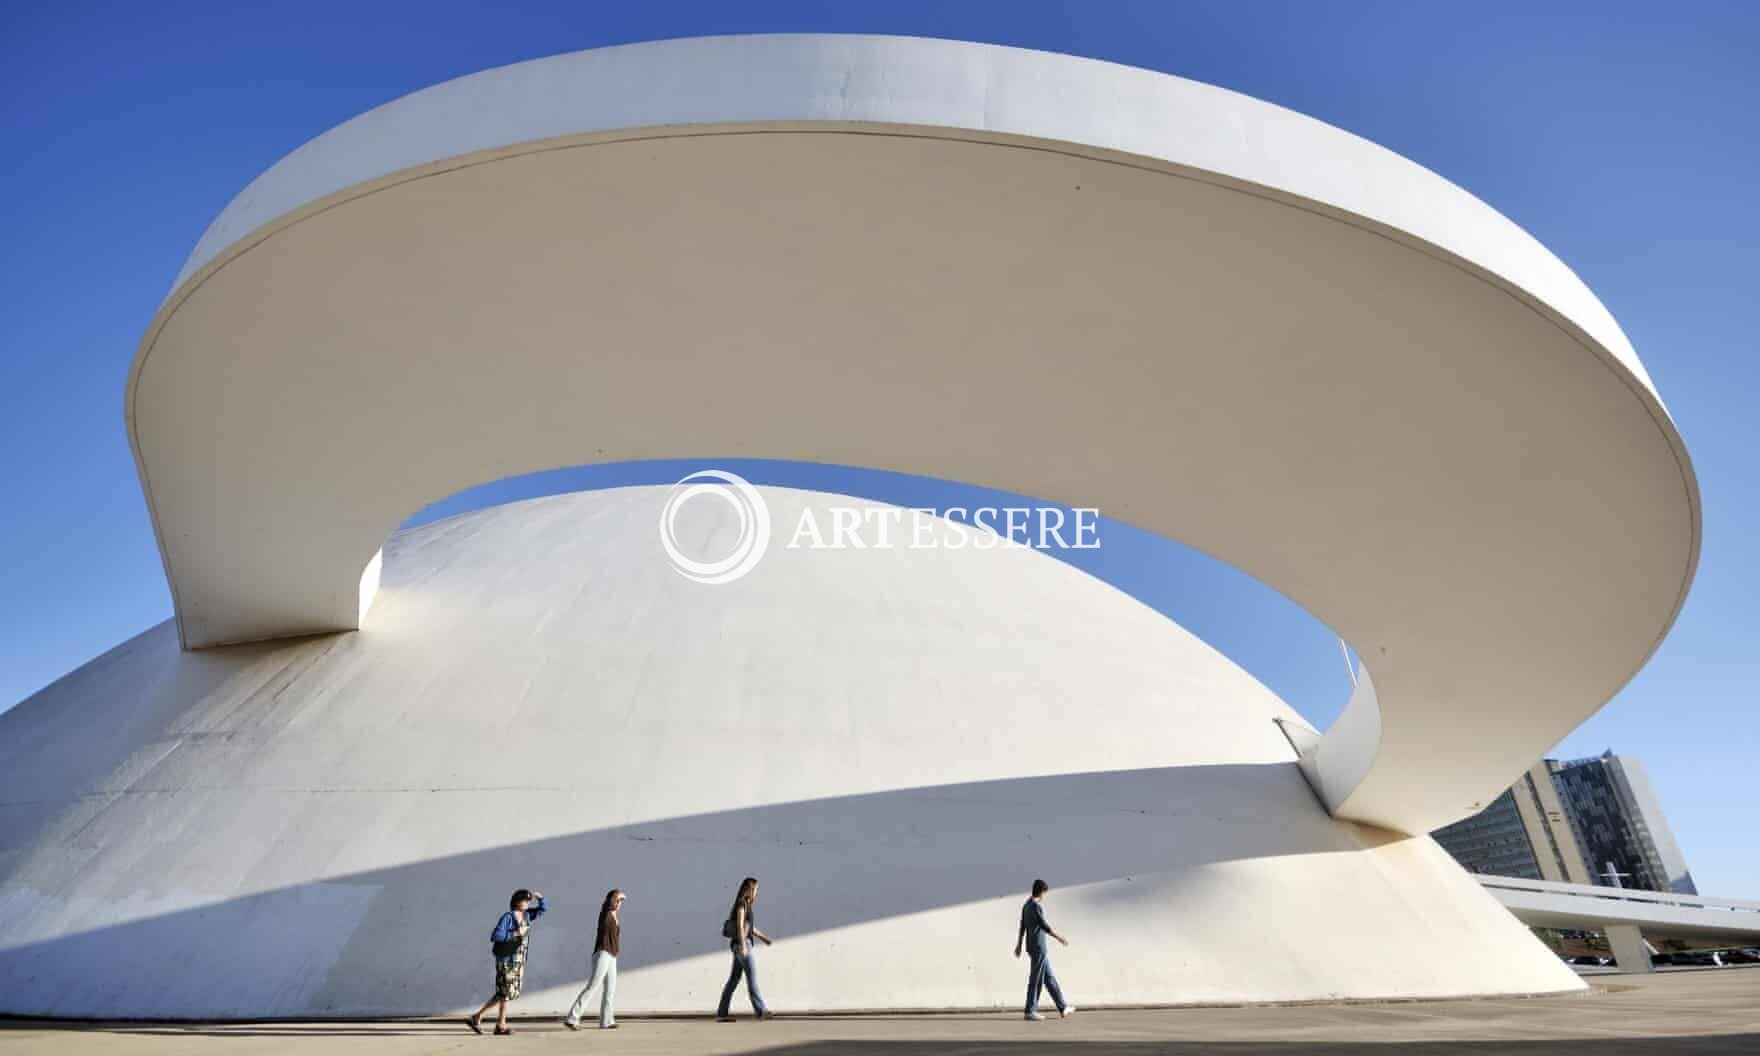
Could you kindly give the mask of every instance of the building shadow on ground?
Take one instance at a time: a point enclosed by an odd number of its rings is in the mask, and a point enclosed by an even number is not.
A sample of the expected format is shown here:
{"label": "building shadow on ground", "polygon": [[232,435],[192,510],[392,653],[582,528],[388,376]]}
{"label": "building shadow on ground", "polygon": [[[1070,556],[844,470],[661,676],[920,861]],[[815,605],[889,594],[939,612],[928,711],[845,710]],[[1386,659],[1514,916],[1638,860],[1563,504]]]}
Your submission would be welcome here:
{"label": "building shadow on ground", "polygon": [[[1159,1040],[1071,1039],[1052,1026],[1030,1039],[909,1039],[887,1040],[833,1038],[752,1048],[742,1045],[738,1050],[751,1056],[1011,1056],[1018,1054],[1074,1053],[1083,1056],[1298,1056],[1384,1056],[1418,1054],[1525,1056],[1675,1056],[1749,1056],[1760,1051],[1760,1034],[1584,1038],[1541,1040],[1468,1040],[1300,1041],[1179,1039]],[[0,1020],[0,1041],[9,1031],[66,1031],[68,1035],[100,1034],[163,1039],[310,1039],[392,1037],[464,1038],[470,1036],[456,1020],[397,1023],[265,1023],[218,1025],[48,1023],[30,1020]],[[534,1024],[515,1021],[515,1030],[524,1035],[562,1034],[561,1028],[548,1021]]]}
{"label": "building shadow on ground", "polygon": [[[1188,766],[954,783],[657,819],[368,870],[0,946],[0,977],[27,991],[62,995],[42,1012],[83,1015],[153,1006],[166,962],[179,964],[178,999],[157,1006],[180,1010],[191,991],[205,996],[193,1016],[220,1016],[266,1004],[256,980],[269,965],[299,965],[283,984],[306,992],[285,1006],[319,1010],[363,1005],[380,1014],[423,1014],[480,1003],[488,976],[485,932],[505,903],[509,877],[565,880],[599,874],[661,908],[629,923],[643,938],[619,959],[622,972],[726,950],[717,932],[734,881],[746,871],[765,876],[765,925],[776,934],[795,937],[1018,893],[1046,856],[1046,837],[1055,835],[1062,886],[1134,878],[1143,898],[1166,895],[1167,885],[1201,867],[1241,858],[1359,852],[1397,839],[1389,834],[1324,818],[1293,762]],[[570,915],[541,926],[527,974],[530,980],[570,980],[590,958],[601,885],[550,895]],[[902,860],[915,861],[912,884],[871,884]],[[79,892],[77,876],[39,878],[40,890]],[[415,975],[399,969],[397,957],[426,966]],[[1014,922],[1004,913],[997,926],[1005,943]],[[18,881],[0,869],[0,895]],[[18,900],[19,920],[36,911]],[[218,948],[202,936],[225,934]]]}
{"label": "building shadow on ground", "polygon": [[1044,1039],[1029,1041],[859,1041],[831,1040],[747,1050],[753,1056],[887,1056],[909,1054],[921,1056],[1011,1056],[1015,1054],[1076,1053],[1086,1056],[1198,1056],[1294,1056],[1301,1053],[1317,1056],[1385,1056],[1411,1054],[1542,1056],[1564,1053],[1585,1056],[1643,1056],[1686,1054],[1698,1056],[1749,1056],[1760,1051],[1760,1034],[1531,1041],[1488,1040],[1351,1042],[1191,1041],[1125,1041]]}

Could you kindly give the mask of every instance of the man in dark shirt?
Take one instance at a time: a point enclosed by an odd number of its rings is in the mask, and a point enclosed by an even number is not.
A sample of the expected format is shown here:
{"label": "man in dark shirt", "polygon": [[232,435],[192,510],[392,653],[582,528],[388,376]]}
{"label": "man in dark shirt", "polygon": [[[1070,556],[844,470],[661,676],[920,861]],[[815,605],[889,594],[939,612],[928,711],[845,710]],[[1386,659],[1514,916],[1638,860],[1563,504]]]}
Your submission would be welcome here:
{"label": "man in dark shirt", "polygon": [[1031,897],[1023,905],[1017,942],[1014,952],[1017,958],[1021,956],[1024,944],[1030,958],[1029,978],[1024,1018],[1037,1021],[1043,1018],[1037,1010],[1042,987],[1048,990],[1061,1015],[1066,1017],[1077,1010],[1065,1002],[1059,985],[1049,963],[1046,939],[1047,934],[1066,947],[1067,940],[1050,927],[1045,917],[1042,902],[1049,888],[1041,878],[1033,882]]}

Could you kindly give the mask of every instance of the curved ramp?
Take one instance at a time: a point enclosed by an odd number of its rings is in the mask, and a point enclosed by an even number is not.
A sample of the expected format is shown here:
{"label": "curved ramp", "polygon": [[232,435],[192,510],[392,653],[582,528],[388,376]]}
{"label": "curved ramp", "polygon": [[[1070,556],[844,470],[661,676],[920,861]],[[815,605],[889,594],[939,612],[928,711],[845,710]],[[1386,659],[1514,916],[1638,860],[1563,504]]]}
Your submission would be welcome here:
{"label": "curved ramp", "polygon": [[141,345],[128,385],[128,426],[187,648],[371,626],[379,545],[412,511],[468,485],[563,464],[705,455],[822,461],[944,477],[1088,507],[1200,548],[1284,592],[1337,630],[1365,660],[1376,689],[1340,721],[1352,734],[1317,746],[1327,806],[1339,815],[1414,834],[1472,813],[1627,682],[1670,627],[1693,574],[1700,532],[1696,484],[1679,437],[1618,325],[1569,269],[1504,217],[1445,180],[1375,145],[1273,105],[1150,71],[1018,49],[907,38],[787,36],[681,40],[560,56],[457,79],[378,108],[304,145],[248,187],[204,236]]}

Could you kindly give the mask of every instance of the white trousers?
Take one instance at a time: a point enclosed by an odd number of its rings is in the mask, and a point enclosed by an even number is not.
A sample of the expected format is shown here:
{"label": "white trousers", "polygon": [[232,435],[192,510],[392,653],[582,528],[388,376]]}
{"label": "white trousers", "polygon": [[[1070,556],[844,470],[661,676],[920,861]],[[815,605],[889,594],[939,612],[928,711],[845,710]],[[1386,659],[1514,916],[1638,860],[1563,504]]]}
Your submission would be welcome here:
{"label": "white trousers", "polygon": [[614,1004],[617,971],[616,958],[608,952],[602,950],[595,953],[590,979],[577,996],[567,1016],[569,1022],[578,1023],[590,993],[597,986],[601,987],[600,1027],[609,1027],[615,1023]]}

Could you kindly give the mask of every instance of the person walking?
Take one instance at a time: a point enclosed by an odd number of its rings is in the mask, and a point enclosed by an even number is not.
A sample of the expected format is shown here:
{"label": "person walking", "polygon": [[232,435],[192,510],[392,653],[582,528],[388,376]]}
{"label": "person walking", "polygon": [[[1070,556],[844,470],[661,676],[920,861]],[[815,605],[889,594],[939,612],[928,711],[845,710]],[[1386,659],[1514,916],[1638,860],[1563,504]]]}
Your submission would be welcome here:
{"label": "person walking", "polygon": [[621,890],[613,889],[607,893],[601,908],[589,980],[579,993],[562,1023],[570,1030],[578,1030],[582,1012],[589,994],[595,986],[601,986],[600,1028],[605,1029],[616,1029],[614,1006],[618,957],[620,946],[620,925],[619,910],[627,898]]}
{"label": "person walking", "polygon": [[1021,956],[1024,944],[1030,958],[1025,1014],[1026,1020],[1043,1020],[1037,1009],[1042,988],[1047,989],[1062,1016],[1067,1017],[1077,1010],[1066,1002],[1049,961],[1046,939],[1048,935],[1067,947],[1067,940],[1051,928],[1044,915],[1043,900],[1050,888],[1042,879],[1034,879],[1032,893],[1023,906],[1014,954],[1017,958]]}
{"label": "person walking", "polygon": [[510,1035],[515,1032],[506,1023],[508,1004],[520,996],[529,939],[530,926],[547,911],[547,905],[541,892],[520,888],[510,896],[508,912],[503,914],[492,933],[491,946],[495,959],[496,970],[494,995],[475,1013],[466,1019],[466,1024],[474,1033],[481,1034],[481,1018],[492,1007],[498,1007],[495,1035]]}
{"label": "person walking", "polygon": [[723,935],[731,940],[732,966],[718,1005],[717,1022],[732,1022],[730,1002],[743,974],[754,1014],[760,1020],[774,1018],[761,997],[755,970],[755,940],[771,946],[773,940],[755,926],[754,907],[758,886],[757,878],[747,877],[741,883],[728,918],[723,927]]}

